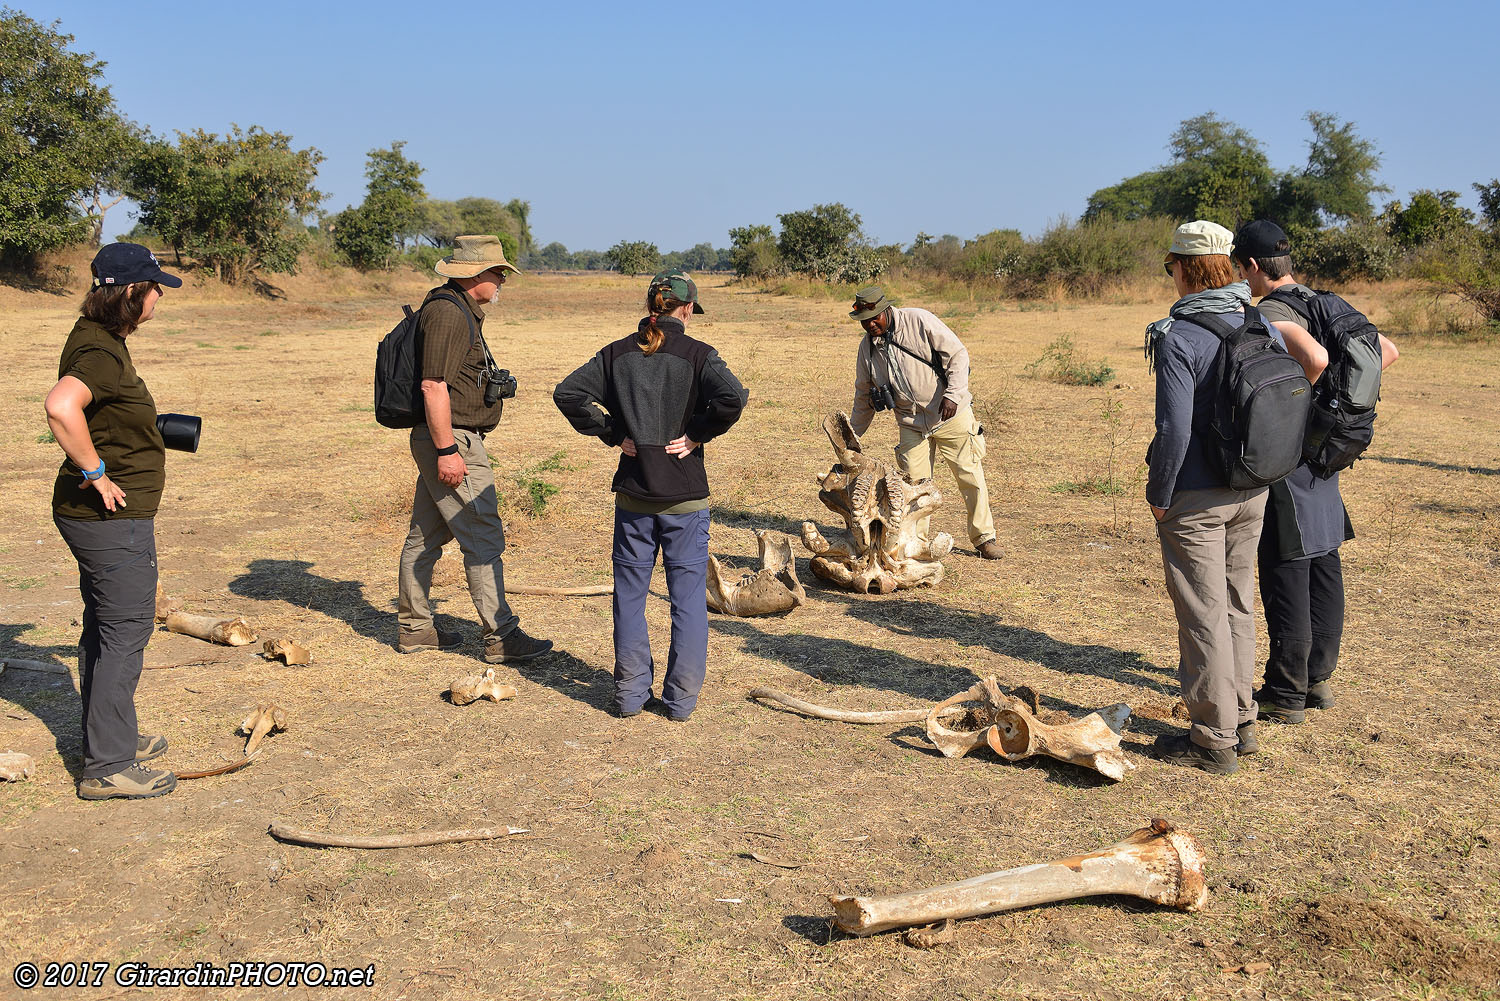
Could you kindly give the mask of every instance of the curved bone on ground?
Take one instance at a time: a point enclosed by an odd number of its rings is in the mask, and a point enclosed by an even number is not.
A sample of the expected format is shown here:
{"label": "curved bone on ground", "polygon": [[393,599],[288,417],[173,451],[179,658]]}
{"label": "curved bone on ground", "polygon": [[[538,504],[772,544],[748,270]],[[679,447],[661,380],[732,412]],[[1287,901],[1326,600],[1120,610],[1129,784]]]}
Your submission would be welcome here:
{"label": "curved bone on ground", "polygon": [[200,615],[175,611],[166,616],[165,628],[170,631],[223,645],[234,646],[243,646],[254,642],[257,638],[253,628],[247,620],[241,617],[226,619],[219,616]]}
{"label": "curved bone on ground", "polygon": [[[984,679],[967,689],[933,706],[926,717],[927,736],[945,757],[961,757],[989,744],[989,732],[1000,709],[1025,706],[1017,698],[1001,693],[997,678],[992,676]],[[962,703],[979,703],[975,711],[981,722],[980,728],[972,731],[955,730],[941,724],[940,717],[956,710],[962,711]]]}
{"label": "curved bone on ground", "polygon": [[859,936],[892,929],[999,912],[1063,900],[1107,894],[1126,894],[1191,913],[1202,908],[1209,898],[1203,871],[1205,855],[1197,840],[1160,818],[1114,845],[1100,851],[973,877],[967,881],[887,896],[829,896],[839,929]]}
{"label": "curved bone on ground", "polygon": [[310,651],[294,641],[283,638],[265,640],[263,647],[263,653],[269,659],[281,659],[287,666],[298,666],[310,663]]}
{"label": "curved bone on ground", "polygon": [[0,662],[0,673],[7,669],[19,671],[50,674],[71,675],[71,669],[66,665],[49,662],[44,662],[14,658],[2,658]]}
{"label": "curved bone on ground", "polygon": [[481,675],[469,675],[455,679],[450,683],[449,696],[452,703],[459,706],[470,704],[480,699],[486,699],[496,702],[516,697],[518,691],[513,686],[499,682],[496,677],[494,668],[489,668]]}
{"label": "curved bone on ground", "polygon": [[787,611],[806,603],[806,592],[796,575],[790,539],[784,535],[763,530],[755,530],[762,568],[732,580],[727,578],[723,567],[716,558],[710,556],[707,577],[707,604],[716,611],[743,617],[771,614]]}
{"label": "curved bone on ground", "polygon": [[244,752],[246,756],[252,754],[258,747],[265,736],[271,732],[285,730],[288,718],[286,711],[280,707],[270,703],[260,703],[255,711],[248,715],[238,728],[248,734]]}
{"label": "curved bone on ground", "polygon": [[1066,724],[1052,725],[1040,722],[1024,705],[1003,708],[998,711],[995,724],[985,731],[988,744],[998,754],[1011,762],[1039,755],[1043,755],[1097,771],[1117,782],[1136,767],[1121,749],[1119,727],[1130,714],[1130,706],[1120,703],[1100,710]]}
{"label": "curved bone on ground", "polygon": [[[847,710],[813,704],[768,687],[756,687],[747,692],[748,698],[775,703],[807,716],[832,721],[865,725],[916,722],[926,719],[931,711],[926,708],[878,711],[863,711]],[[948,714],[959,714],[967,711],[963,706],[954,705],[943,711]]]}
{"label": "curved bone on ground", "polygon": [[34,771],[36,761],[29,755],[18,752],[0,753],[0,781],[21,781],[30,779]]}

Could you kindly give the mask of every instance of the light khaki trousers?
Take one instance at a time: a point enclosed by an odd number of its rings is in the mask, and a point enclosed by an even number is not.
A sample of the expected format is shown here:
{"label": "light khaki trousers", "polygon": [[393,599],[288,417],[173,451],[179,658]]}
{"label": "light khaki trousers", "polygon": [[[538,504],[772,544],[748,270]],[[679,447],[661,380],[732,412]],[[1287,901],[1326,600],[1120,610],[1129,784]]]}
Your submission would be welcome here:
{"label": "light khaki trousers", "polygon": [[505,542],[491,466],[482,438],[476,433],[454,428],[454,437],[468,472],[457,487],[449,487],[438,480],[436,447],[425,424],[411,429],[410,448],[419,473],[415,488],[409,532],[401,553],[398,578],[398,621],[404,630],[422,630],[433,622],[429,594],[434,567],[446,542],[457,539],[462,553],[470,595],[480,619],[484,637],[505,636],[519,625],[505,598],[502,558]]}
{"label": "light khaki trousers", "polygon": [[1254,577],[1258,546],[1268,490],[1236,491],[1225,489],[1179,491],[1158,526],[1167,587],[1173,602],[1178,623],[1179,669],[1182,697],[1191,719],[1190,737],[1194,743],[1213,749],[1233,748],[1238,743],[1237,726],[1256,720],[1257,708],[1252,695],[1255,670]]}
{"label": "light khaki trousers", "polygon": [[[935,461],[940,457],[951,469],[967,509],[969,539],[976,546],[996,537],[982,464],[985,453],[984,436],[977,433],[978,425],[970,406],[964,406],[950,420],[939,424],[928,437],[903,425],[899,426],[900,437],[896,452],[899,469],[909,478],[915,480],[932,478]],[[930,540],[930,517],[919,523],[918,530],[922,538]]]}

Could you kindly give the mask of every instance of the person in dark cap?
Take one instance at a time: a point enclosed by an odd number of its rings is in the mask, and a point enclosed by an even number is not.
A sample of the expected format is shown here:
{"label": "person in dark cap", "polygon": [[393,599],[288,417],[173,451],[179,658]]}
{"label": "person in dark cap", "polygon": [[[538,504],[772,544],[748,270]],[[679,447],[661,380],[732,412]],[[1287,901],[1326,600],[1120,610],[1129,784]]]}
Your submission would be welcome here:
{"label": "person in dark cap", "polygon": [[154,522],[165,483],[165,451],[154,399],[135,368],[127,341],[141,325],[151,320],[164,287],[180,288],[183,280],[163,271],[146,246],[117,242],[101,248],[91,264],[92,284],[61,353],[57,382],[44,401],[48,424],[66,456],[53,485],[54,523],[77,561],[84,608],[79,663],[82,715],[83,772],[76,791],[82,799],[145,798],[171,793],[177,783],[173,772],[144,766],[168,750],[165,737],[139,734],[134,697],[154,623],[157,571]]}
{"label": "person in dark cap", "polygon": [[[1258,554],[1260,589],[1270,645],[1262,686],[1255,694],[1259,719],[1279,723],[1302,723],[1308,709],[1331,709],[1335,700],[1330,680],[1337,664],[1343,628],[1345,600],[1339,548],[1355,535],[1340,493],[1339,473],[1320,478],[1304,460],[1290,475],[1270,487]],[[1235,236],[1233,256],[1258,303],[1262,316],[1282,333],[1291,352],[1298,348],[1322,357],[1316,373],[1309,370],[1309,378],[1315,383],[1338,346],[1320,342],[1317,331],[1307,329],[1309,313],[1296,307],[1311,300],[1317,293],[1293,278],[1290,240],[1272,220],[1257,220],[1243,226]],[[1394,344],[1380,334],[1381,368],[1387,368],[1399,356]]]}
{"label": "person in dark cap", "polygon": [[[968,534],[979,558],[997,561],[1003,554],[997,542],[982,462],[986,450],[983,429],[974,416],[969,385],[969,355],[963,343],[935,314],[920,308],[897,308],[878,286],[858,290],[850,315],[865,331],[856,357],[855,394],[849,419],[856,434],[864,435],[878,410],[892,409],[900,432],[895,456],[902,472],[912,480],[932,478],[935,461],[941,457],[953,473],[966,507]],[[930,543],[932,558],[940,558],[951,549],[952,541],[944,532],[932,539],[927,518],[917,527],[919,536]]]}
{"label": "person in dark cap", "polygon": [[740,417],[749,395],[713,347],[686,334],[691,317],[704,312],[695,282],[681,270],[667,269],[654,276],[645,295],[646,314],[634,332],[608,344],[555,388],[554,402],[575,429],[622,451],[611,486],[616,498],[612,554],[616,716],[635,717],[652,699],[654,665],[645,618],[645,602],[658,552],[664,565],[671,608],[671,642],[659,706],[670,721],[685,722],[696,707],[706,674],[708,627],[706,595],[709,529],[709,492],[703,445],[728,431]]}

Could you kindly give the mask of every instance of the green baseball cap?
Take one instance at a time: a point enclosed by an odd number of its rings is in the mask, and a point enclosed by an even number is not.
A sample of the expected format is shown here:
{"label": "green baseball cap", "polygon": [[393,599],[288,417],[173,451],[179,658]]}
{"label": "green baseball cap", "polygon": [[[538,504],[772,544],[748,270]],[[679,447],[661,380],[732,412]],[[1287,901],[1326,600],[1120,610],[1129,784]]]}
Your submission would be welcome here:
{"label": "green baseball cap", "polygon": [[693,279],[680,269],[665,269],[654,276],[648,289],[648,295],[660,291],[664,296],[683,303],[693,303],[693,314],[701,314],[705,312],[699,301],[697,286]]}

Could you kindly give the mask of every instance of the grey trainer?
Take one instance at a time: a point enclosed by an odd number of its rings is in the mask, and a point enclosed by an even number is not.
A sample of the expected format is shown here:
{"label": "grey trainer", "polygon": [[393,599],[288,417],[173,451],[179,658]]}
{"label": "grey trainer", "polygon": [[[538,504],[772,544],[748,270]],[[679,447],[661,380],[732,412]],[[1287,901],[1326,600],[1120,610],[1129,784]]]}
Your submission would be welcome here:
{"label": "grey trainer", "polygon": [[164,736],[156,735],[139,735],[135,760],[137,764],[152,760],[164,754],[168,748],[168,742]]}
{"label": "grey trainer", "polygon": [[1260,750],[1256,730],[1256,724],[1253,720],[1239,725],[1237,729],[1238,742],[1235,749],[1237,755],[1243,756],[1256,753]]}
{"label": "grey trainer", "polygon": [[177,783],[176,776],[170,771],[158,771],[145,768],[138,764],[134,764],[121,771],[99,778],[86,778],[79,782],[77,792],[79,798],[86,800],[105,800],[115,798],[142,799],[164,795],[173,791]]}

